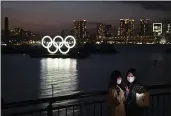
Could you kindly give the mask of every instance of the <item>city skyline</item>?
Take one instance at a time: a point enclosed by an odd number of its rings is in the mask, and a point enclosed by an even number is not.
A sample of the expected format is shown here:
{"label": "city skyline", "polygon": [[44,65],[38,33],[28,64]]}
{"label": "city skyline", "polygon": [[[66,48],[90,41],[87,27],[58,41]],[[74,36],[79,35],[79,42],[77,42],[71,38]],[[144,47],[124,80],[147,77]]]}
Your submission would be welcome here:
{"label": "city skyline", "polygon": [[[156,25],[155,27],[156,29],[159,28],[163,29],[165,32],[162,34],[169,33],[170,33],[170,27],[171,23],[160,23],[152,22],[148,19],[140,19],[139,26],[136,26],[139,28],[135,28],[135,20],[133,19],[120,19],[120,25],[117,27],[116,27],[113,28],[112,25],[108,24],[100,23],[95,23],[94,31],[95,30],[97,31],[94,33],[91,32],[90,29],[87,28],[87,23],[89,23],[85,20],[73,20],[72,25],[72,29],[68,30],[68,34],[73,35],[78,38],[83,38],[81,39],[88,37],[87,33],[91,34],[92,35],[96,34],[96,36],[107,37],[111,37],[112,35],[117,36],[135,36],[133,35],[145,36],[152,35],[152,32],[154,32],[154,26],[155,24],[159,24],[162,26]],[[2,32],[5,31],[5,33],[12,32],[16,32],[13,30],[21,30],[22,32],[25,30],[30,31],[32,30],[27,30],[26,28],[22,27],[17,27],[9,29],[9,21],[8,17],[4,17],[4,22],[6,26],[4,26],[4,28],[2,31]],[[66,34],[65,29],[62,29],[61,32],[56,33],[56,34],[60,34],[63,36]],[[113,29],[115,28],[117,29],[114,32]],[[16,33],[18,33],[17,31]]]}
{"label": "city skyline", "polygon": [[[136,19],[135,20],[135,25],[138,24],[139,26],[139,19],[144,18],[151,19],[149,20],[153,21],[157,19],[159,21],[165,19],[170,19],[171,17],[169,14],[171,13],[171,9],[167,6],[171,6],[171,2],[119,2],[115,1],[109,2],[62,2],[55,1],[47,2],[35,2],[31,1],[29,2],[2,2],[2,19],[1,17],[2,25],[3,29],[4,27],[4,16],[10,17],[9,18],[9,23],[10,27],[8,28],[22,27],[37,32],[41,32],[54,33],[59,32],[64,29],[71,29],[72,27],[72,21],[75,20],[85,20],[90,23],[95,22],[107,23],[108,24],[119,26],[119,19],[124,18]],[[154,6],[157,5],[157,7]],[[143,4],[146,3],[148,4]]]}

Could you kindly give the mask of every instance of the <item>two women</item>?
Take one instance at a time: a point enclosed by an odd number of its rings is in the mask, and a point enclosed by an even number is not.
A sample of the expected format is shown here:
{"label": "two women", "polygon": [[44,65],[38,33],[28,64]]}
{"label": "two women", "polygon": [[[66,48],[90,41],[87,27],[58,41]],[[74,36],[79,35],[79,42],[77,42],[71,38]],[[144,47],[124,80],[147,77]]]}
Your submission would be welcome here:
{"label": "two women", "polygon": [[108,100],[109,112],[109,116],[140,116],[142,113],[143,115],[144,108],[142,108],[137,105],[136,96],[137,93],[140,94],[144,92],[145,92],[145,90],[143,86],[137,81],[136,76],[136,70],[131,68],[130,68],[126,74],[127,84],[124,85],[124,82],[120,72],[118,71],[113,71],[111,75],[110,80],[108,95]]}

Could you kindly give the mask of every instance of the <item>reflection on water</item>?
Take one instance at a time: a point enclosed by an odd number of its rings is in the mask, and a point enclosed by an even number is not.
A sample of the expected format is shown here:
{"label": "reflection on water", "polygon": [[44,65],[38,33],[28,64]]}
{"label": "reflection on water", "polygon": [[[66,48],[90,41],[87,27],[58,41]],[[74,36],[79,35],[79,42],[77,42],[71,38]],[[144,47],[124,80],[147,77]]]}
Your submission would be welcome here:
{"label": "reflection on water", "polygon": [[[9,102],[14,101],[19,101],[28,100],[47,97],[52,97],[52,84],[54,84],[54,96],[59,96],[68,94],[72,94],[79,91],[84,92],[90,92],[95,91],[106,90],[109,82],[109,77],[112,71],[117,69],[122,72],[123,78],[128,68],[132,67],[137,69],[137,77],[140,82],[144,85],[150,85],[166,83],[171,83],[171,78],[170,80],[171,75],[170,71],[171,67],[171,55],[169,54],[139,53],[134,54],[129,53],[129,54],[100,55],[92,55],[88,58],[83,60],[69,59],[56,59],[58,58],[53,59],[49,58],[41,59],[33,59],[26,56],[20,55],[6,55],[2,56],[2,71],[1,69],[2,75],[2,96],[5,100]],[[157,64],[154,68],[154,62],[157,58],[158,61]]]}
{"label": "reflection on water", "polygon": [[[40,82],[40,96],[41,98],[44,97],[52,96],[52,92],[54,97],[55,96],[57,96],[64,95],[72,93],[78,92],[77,90],[78,86],[77,73],[77,67],[76,69],[77,64],[77,60],[73,59],[54,59],[48,58],[46,59],[42,59],[40,65],[41,69]],[[52,91],[52,84],[53,85],[53,93]]]}

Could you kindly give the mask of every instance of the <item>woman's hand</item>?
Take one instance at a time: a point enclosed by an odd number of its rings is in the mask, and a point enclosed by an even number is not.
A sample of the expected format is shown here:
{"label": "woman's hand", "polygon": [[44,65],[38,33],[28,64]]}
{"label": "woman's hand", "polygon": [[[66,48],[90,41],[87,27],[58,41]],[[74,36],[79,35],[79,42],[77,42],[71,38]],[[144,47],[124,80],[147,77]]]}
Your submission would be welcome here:
{"label": "woman's hand", "polygon": [[126,91],[126,95],[128,95],[130,92],[129,88],[127,87],[125,87]]}

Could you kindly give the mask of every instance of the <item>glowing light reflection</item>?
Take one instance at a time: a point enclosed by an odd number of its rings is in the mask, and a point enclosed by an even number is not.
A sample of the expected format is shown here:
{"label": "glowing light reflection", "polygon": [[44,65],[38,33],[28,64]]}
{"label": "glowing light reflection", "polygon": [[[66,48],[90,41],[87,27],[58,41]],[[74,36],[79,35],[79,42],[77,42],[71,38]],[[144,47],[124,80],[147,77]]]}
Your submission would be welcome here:
{"label": "glowing light reflection", "polygon": [[40,98],[41,98],[49,96],[49,97],[52,96],[52,84],[54,89],[53,92],[53,96],[56,96],[72,94],[75,92],[77,92],[78,88],[77,71],[77,67],[76,69],[77,64],[77,60],[73,59],[53,59],[49,58],[47,59],[42,59],[41,62],[41,73],[40,88],[41,92],[40,94]]}

